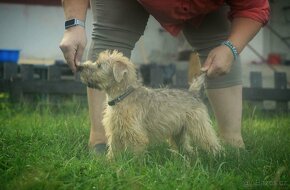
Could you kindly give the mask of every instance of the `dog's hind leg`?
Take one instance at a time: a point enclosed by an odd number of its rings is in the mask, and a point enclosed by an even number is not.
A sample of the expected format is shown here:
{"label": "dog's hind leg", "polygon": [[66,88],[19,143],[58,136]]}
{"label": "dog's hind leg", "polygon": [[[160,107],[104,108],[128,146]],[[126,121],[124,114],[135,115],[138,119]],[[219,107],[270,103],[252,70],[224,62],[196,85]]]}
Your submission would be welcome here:
{"label": "dog's hind leg", "polygon": [[214,154],[214,155],[218,153],[222,150],[222,146],[221,146],[219,141],[213,128],[209,117],[207,112],[206,109],[195,109],[192,113],[188,113],[187,117],[187,121],[189,133],[193,141],[200,145],[203,149]]}
{"label": "dog's hind leg", "polygon": [[191,155],[193,154],[193,150],[192,143],[190,139],[191,139],[189,135],[187,130],[187,126],[183,126],[178,134],[173,136],[171,141],[173,141],[173,143],[177,148],[179,152],[184,153],[187,155]]}

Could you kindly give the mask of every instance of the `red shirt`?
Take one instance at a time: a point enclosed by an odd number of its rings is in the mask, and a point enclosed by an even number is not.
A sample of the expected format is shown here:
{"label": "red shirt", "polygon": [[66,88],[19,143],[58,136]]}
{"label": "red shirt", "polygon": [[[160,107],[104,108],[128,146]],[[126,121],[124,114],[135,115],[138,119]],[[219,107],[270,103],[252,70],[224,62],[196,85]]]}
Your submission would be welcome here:
{"label": "red shirt", "polygon": [[143,6],[167,31],[173,35],[177,35],[182,29],[185,22],[190,21],[193,25],[198,26],[202,21],[204,16],[209,13],[216,10],[225,3],[230,6],[229,18],[230,20],[236,17],[243,17],[250,18],[261,23],[266,24],[269,18],[269,14],[270,10],[268,0],[138,0]]}

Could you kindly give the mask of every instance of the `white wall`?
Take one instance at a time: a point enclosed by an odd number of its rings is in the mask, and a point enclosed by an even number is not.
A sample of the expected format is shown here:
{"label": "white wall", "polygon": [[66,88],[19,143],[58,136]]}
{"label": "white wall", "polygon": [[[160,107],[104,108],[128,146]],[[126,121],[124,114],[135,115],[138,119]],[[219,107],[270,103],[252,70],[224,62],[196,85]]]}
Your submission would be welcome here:
{"label": "white wall", "polygon": [[57,59],[62,58],[61,52],[59,50],[58,46],[60,39],[61,41],[63,30],[64,32],[63,25],[64,15],[60,7],[28,6],[24,5],[6,4],[0,4],[0,48],[7,49],[21,49],[21,57],[28,58],[41,58],[50,59],[55,58]]}
{"label": "white wall", "polygon": [[[290,10],[286,12],[283,11],[283,7],[290,6],[290,0],[277,0],[272,3],[271,4],[271,18],[269,24],[270,22],[271,27],[275,29],[282,37],[286,37],[290,37]],[[272,52],[281,54],[285,58],[289,60],[290,60],[290,47],[287,47],[277,36],[272,33],[267,29],[265,29],[265,53],[268,53],[267,54]],[[288,38],[288,42],[290,45],[290,38]],[[288,20],[287,22],[286,18],[287,16]]]}
{"label": "white wall", "polygon": [[[265,26],[258,34],[250,43],[257,51],[260,54],[266,59],[269,53],[276,53],[281,54],[284,59],[290,60],[290,49],[275,35]],[[283,7],[290,6],[290,0],[275,0],[270,4],[271,8],[270,19],[268,25],[269,25],[278,32],[281,36],[286,37],[290,37],[290,11],[286,12],[283,12]],[[242,53],[241,56],[242,63],[246,64],[254,61],[258,62],[261,61],[259,57],[254,54],[247,46]],[[289,18],[287,23],[285,17]],[[288,41],[290,45],[290,38]]]}
{"label": "white wall", "polygon": [[[263,29],[250,41],[249,45],[255,49],[261,56],[266,57],[266,55],[264,49],[264,37],[265,29]],[[246,64],[250,63],[254,61],[255,62],[259,62],[261,61],[260,57],[255,54],[250,48],[246,46],[242,52],[240,56],[242,64]]]}
{"label": "white wall", "polygon": [[[21,49],[21,58],[54,59],[64,59],[58,46],[64,31],[64,16],[62,7],[52,6],[38,6],[14,4],[6,4],[0,3],[0,48]],[[132,58],[136,63],[141,63],[149,59],[158,62],[166,62],[166,59],[173,59],[177,52],[178,40],[165,32],[159,33],[160,24],[152,18],[150,18],[144,36],[141,41],[138,42],[132,54]],[[261,54],[265,57],[270,52],[280,52],[290,57],[289,49],[274,36],[264,29],[254,38],[250,44]],[[290,24],[285,22],[281,13],[281,7],[290,4],[290,1],[281,1],[274,1],[277,2],[272,10],[272,18],[271,23],[281,34],[290,36]],[[246,47],[241,56],[242,62],[247,63],[261,60],[254,53],[247,48]],[[90,24],[92,21],[91,11],[89,11],[87,18],[87,36],[90,43],[90,35],[92,28]]]}
{"label": "white wall", "polygon": [[[21,49],[21,58],[50,59],[64,59],[58,46],[60,41],[61,41],[64,30],[64,15],[62,7],[52,6],[38,6],[14,4],[0,4],[0,49]],[[174,51],[176,46],[175,43],[176,39],[170,40],[170,43],[165,43],[166,39],[173,38],[166,34],[157,32],[160,26],[153,18],[150,18],[145,33],[145,37],[142,38],[142,41],[137,43],[132,55],[132,59],[137,62],[144,62],[144,55],[150,60],[150,55],[152,51],[162,50],[166,53]],[[88,44],[90,43],[90,39],[92,28],[91,24],[92,22],[92,15],[89,9],[87,17],[86,26],[87,30]]]}

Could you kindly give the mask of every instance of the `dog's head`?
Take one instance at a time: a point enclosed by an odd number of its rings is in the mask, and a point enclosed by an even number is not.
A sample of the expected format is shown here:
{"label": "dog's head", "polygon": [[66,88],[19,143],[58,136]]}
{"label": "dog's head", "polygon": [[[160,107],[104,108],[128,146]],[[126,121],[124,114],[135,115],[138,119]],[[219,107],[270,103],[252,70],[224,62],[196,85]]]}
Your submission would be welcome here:
{"label": "dog's head", "polygon": [[117,83],[131,82],[137,78],[134,66],[127,57],[123,56],[123,54],[115,50],[111,52],[107,50],[100,53],[96,61],[96,62],[87,61],[79,67],[80,74],[82,83],[83,82],[89,87],[96,88],[102,90],[104,90],[116,85]]}

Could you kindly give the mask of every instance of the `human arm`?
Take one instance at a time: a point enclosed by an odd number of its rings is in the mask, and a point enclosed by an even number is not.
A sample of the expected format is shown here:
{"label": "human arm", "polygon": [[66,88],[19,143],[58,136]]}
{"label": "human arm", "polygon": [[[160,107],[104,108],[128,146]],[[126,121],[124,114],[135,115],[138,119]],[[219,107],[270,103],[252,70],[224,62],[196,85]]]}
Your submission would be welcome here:
{"label": "human arm", "polygon": [[[229,40],[236,48],[239,54],[244,48],[258,32],[261,28],[267,22],[269,15],[269,6],[267,1],[260,1],[260,4],[251,3],[247,3],[240,1],[231,1],[230,5],[232,10],[229,15],[232,20],[231,29],[227,40]],[[225,74],[229,72],[234,58],[233,54],[230,48],[224,45],[220,45],[212,50],[209,54],[206,60],[202,69],[203,71],[207,71],[207,75],[210,77],[214,77]]]}
{"label": "human arm", "polygon": [[[64,35],[59,45],[68,64],[72,71],[75,73],[77,69],[77,65],[79,65],[87,42],[85,29],[81,26],[75,26],[69,28],[65,30]],[[66,20],[72,19],[75,18],[85,22],[87,9],[89,4],[89,0],[62,0],[63,7]]]}

